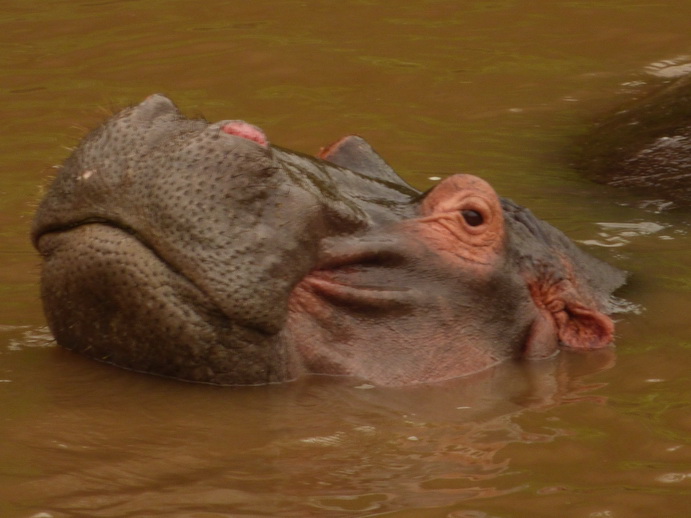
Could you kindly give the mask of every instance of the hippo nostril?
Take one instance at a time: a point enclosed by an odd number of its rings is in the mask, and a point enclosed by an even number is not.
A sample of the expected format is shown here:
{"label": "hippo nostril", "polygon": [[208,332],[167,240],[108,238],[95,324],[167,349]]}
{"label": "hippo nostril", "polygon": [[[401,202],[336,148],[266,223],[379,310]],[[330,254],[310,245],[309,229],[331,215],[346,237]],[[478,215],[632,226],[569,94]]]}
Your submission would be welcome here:
{"label": "hippo nostril", "polygon": [[479,212],[475,210],[468,209],[466,210],[462,210],[461,214],[467,224],[472,227],[476,227],[481,225],[485,222],[483,215]]}

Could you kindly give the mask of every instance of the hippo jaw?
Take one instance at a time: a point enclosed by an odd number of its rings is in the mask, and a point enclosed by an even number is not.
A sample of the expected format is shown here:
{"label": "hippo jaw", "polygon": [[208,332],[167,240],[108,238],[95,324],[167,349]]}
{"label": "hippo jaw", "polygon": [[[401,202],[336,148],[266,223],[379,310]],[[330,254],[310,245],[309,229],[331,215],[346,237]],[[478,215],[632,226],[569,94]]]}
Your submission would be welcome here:
{"label": "hippo jaw", "polygon": [[130,369],[193,381],[223,384],[253,384],[284,380],[291,377],[292,358],[279,348],[274,348],[270,333],[261,328],[240,324],[226,315],[201,288],[158,257],[156,252],[125,231],[111,225],[94,223],[82,225],[68,231],[51,233],[40,238],[39,245],[44,257],[41,295],[49,325],[59,344],[95,359]]}
{"label": "hippo jaw", "polygon": [[[320,161],[271,146],[261,130],[240,121],[207,122],[185,119],[168,99],[154,95],[140,105],[125,110],[88,136],[64,165],[39,208],[34,224],[34,243],[43,256],[42,297],[49,324],[59,344],[92,357],[130,369],[193,381],[233,385],[287,381],[305,373],[356,375],[379,384],[397,385],[441,380],[476,372],[511,357],[545,358],[555,353],[559,340],[576,347],[601,347],[612,340],[612,323],[603,313],[609,293],[622,282],[618,272],[598,262],[604,276],[617,277],[598,294],[598,282],[579,283],[584,255],[550,225],[531,221],[520,208],[498,198],[489,185],[474,177],[458,175],[445,180],[424,196],[405,184],[361,139],[350,138],[324,151]],[[555,263],[556,250],[564,257]]]}

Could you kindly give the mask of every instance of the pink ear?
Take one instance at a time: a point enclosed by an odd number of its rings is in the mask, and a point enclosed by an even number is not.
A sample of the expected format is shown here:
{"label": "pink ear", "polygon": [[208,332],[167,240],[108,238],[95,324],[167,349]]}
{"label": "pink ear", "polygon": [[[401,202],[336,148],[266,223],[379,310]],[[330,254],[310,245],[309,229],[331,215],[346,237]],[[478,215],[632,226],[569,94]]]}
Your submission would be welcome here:
{"label": "pink ear", "polygon": [[596,310],[575,302],[567,302],[563,310],[553,314],[558,330],[559,339],[565,345],[579,349],[594,349],[607,346],[613,341],[614,325],[609,317]]}
{"label": "pink ear", "polygon": [[[577,349],[595,349],[605,347],[613,341],[614,331],[614,325],[611,319],[596,308],[594,303],[583,298],[569,280],[563,280],[553,285],[547,286],[543,283],[533,283],[529,285],[533,299],[539,311],[539,315],[536,319],[526,346],[526,355],[530,357],[543,357],[549,348],[542,344],[550,344],[550,334],[555,342],[557,338],[563,345]],[[550,320],[549,324],[544,320]]]}

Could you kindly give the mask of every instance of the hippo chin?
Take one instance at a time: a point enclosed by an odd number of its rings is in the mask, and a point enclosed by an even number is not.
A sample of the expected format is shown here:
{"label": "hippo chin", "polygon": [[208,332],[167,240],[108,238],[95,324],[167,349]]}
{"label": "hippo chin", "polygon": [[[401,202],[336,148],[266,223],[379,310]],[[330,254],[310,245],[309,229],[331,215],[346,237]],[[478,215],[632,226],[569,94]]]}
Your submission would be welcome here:
{"label": "hippo chin", "polygon": [[407,185],[361,137],[346,137],[313,158],[272,146],[262,131],[242,121],[209,122],[186,119],[169,99],[157,94],[134,107],[123,110],[87,136],[60,170],[39,207],[33,226],[33,241],[43,257],[42,299],[50,327],[60,345],[121,367],[192,381],[234,385],[287,381],[307,373],[358,376],[376,384],[393,385],[438,381],[474,373],[510,358],[542,359],[554,355],[561,345],[579,349],[601,348],[613,340],[610,294],[625,281],[625,274],[582,252],[560,232],[508,200],[499,198],[486,182],[470,175],[452,175],[424,194]]}

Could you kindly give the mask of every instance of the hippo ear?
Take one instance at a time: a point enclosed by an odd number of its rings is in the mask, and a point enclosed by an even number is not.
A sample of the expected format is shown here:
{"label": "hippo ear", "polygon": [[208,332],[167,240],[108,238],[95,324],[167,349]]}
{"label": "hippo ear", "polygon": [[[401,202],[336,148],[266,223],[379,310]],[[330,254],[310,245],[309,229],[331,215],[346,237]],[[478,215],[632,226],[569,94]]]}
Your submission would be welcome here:
{"label": "hippo ear", "polygon": [[344,168],[357,172],[385,180],[401,183],[401,179],[397,174],[373,148],[367,141],[356,135],[349,135],[324,148],[322,148],[317,156],[322,159]]}
{"label": "hippo ear", "polygon": [[614,327],[612,320],[606,315],[614,309],[611,297],[612,293],[626,282],[626,273],[605,263],[581,250],[564,234],[549,224],[536,218],[530,211],[504,198],[502,204],[508,231],[515,249],[520,250],[519,269],[530,291],[537,313],[527,344],[526,356],[543,357],[549,351],[554,352],[558,342],[576,349],[591,349],[603,347],[612,342]]}
{"label": "hippo ear", "polygon": [[571,348],[585,350],[601,348],[610,344],[613,340],[614,325],[611,319],[597,308],[594,302],[588,300],[580,294],[574,285],[567,279],[547,287],[542,283],[529,283],[532,297],[538,309],[538,316],[533,325],[526,347],[526,356],[533,358],[547,357],[556,349],[556,341]]}

